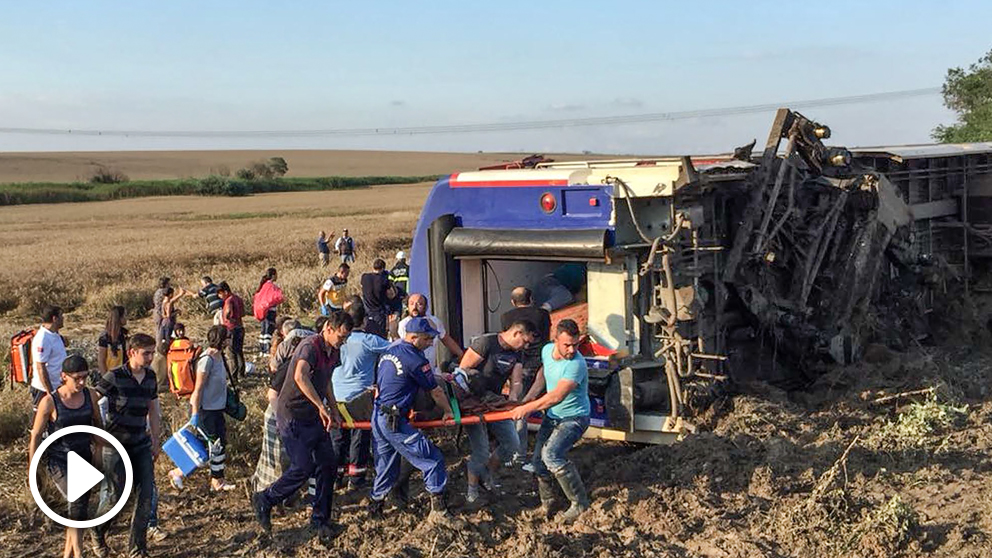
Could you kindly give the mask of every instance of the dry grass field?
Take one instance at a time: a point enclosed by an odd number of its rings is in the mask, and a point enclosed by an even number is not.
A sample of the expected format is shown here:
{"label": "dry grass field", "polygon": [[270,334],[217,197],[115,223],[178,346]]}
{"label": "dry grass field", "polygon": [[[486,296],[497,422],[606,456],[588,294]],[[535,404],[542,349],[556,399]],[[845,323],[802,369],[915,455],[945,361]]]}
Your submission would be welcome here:
{"label": "dry grass field", "polygon": [[[254,161],[261,161],[277,156],[285,158],[289,166],[289,177],[389,175],[420,176],[462,171],[519,159],[530,154],[500,153],[477,153],[310,150],[242,150],[238,151],[151,151],[28,153],[0,153],[0,183],[86,180],[101,166],[121,171],[132,179],[164,179],[205,176],[211,174],[232,173]],[[576,155],[551,155],[558,160],[576,159]]]}

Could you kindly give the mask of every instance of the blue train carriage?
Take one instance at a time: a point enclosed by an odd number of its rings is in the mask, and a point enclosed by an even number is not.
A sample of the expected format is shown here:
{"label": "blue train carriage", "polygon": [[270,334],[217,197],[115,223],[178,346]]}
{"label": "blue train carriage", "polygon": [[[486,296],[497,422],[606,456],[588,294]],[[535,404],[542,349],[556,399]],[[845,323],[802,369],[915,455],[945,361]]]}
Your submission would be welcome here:
{"label": "blue train carriage", "polygon": [[[691,160],[687,157],[543,164],[533,169],[476,171],[454,174],[438,181],[428,196],[415,231],[412,250],[411,291],[429,293],[434,313],[445,321],[450,333],[463,344],[480,334],[499,330],[501,314],[510,309],[510,291],[517,286],[529,286],[540,296],[544,279],[565,269],[584,284],[571,286],[572,300],[551,314],[553,318],[574,317],[583,325],[594,350],[588,357],[594,420],[586,436],[644,443],[670,443],[690,429],[677,363],[667,362],[662,349],[666,339],[648,316],[659,301],[659,284],[665,285],[658,246],[650,240],[683,228],[693,236],[673,201],[675,191],[688,188],[700,171],[712,171],[716,181],[739,180],[755,165],[725,157]],[[698,361],[708,353],[701,340],[696,340]],[[722,358],[714,353],[711,363],[719,365]],[[702,207],[696,221],[703,223]]]}

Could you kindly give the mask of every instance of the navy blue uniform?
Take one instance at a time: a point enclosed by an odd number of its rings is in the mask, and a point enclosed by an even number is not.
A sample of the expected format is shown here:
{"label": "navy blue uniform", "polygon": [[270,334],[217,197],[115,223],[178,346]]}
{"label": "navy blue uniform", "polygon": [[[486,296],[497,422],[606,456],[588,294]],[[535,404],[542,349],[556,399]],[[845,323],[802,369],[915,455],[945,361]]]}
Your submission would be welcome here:
{"label": "navy blue uniform", "polygon": [[[406,341],[398,341],[390,346],[381,357],[377,372],[378,394],[372,421],[376,476],[371,495],[374,500],[383,500],[399,475],[401,457],[423,472],[427,491],[437,495],[443,492],[447,481],[444,460],[439,449],[421,432],[410,425],[407,419],[418,389],[431,390],[437,387],[430,365],[422,351]],[[401,417],[395,431],[388,429],[388,417],[380,410],[393,407],[397,408]]]}

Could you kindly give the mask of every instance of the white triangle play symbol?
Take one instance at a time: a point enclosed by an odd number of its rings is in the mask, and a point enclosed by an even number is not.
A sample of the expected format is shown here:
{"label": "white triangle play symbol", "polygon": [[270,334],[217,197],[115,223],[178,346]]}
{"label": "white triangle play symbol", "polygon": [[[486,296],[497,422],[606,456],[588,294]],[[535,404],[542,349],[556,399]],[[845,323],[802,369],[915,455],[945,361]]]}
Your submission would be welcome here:
{"label": "white triangle play symbol", "polygon": [[72,503],[94,486],[103,480],[104,475],[74,451],[69,451],[67,455],[67,499]]}

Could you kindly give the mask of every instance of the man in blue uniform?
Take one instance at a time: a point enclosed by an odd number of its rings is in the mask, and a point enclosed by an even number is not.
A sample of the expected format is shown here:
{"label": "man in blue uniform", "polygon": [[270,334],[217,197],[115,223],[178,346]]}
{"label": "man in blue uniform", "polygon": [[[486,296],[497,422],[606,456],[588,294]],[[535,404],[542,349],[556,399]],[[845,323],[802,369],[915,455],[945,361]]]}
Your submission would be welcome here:
{"label": "man in blue uniform", "polygon": [[408,416],[418,390],[428,391],[436,403],[444,412],[444,418],[451,419],[453,414],[444,389],[437,384],[430,365],[423,353],[423,349],[432,345],[434,338],[438,333],[426,318],[415,318],[407,324],[405,338],[390,346],[382,356],[377,370],[378,392],[372,419],[372,429],[376,476],[371,493],[370,516],[382,517],[385,497],[399,476],[401,458],[405,459],[422,472],[427,490],[431,495],[431,511],[427,520],[458,529],[465,527],[464,521],[448,513],[445,492],[447,478],[444,459],[439,449],[421,432],[409,425]]}

